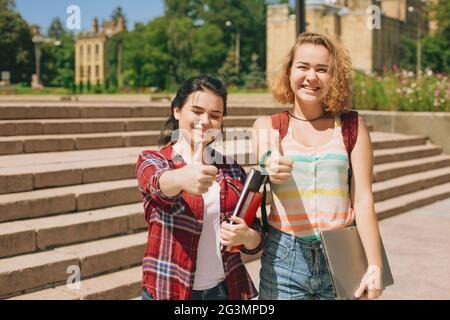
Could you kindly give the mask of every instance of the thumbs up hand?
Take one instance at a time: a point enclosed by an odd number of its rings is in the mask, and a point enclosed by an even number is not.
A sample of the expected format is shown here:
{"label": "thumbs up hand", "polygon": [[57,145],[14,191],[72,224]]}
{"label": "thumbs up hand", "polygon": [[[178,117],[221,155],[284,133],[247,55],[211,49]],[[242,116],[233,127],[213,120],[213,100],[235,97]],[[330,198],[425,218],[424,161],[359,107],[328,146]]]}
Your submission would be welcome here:
{"label": "thumbs up hand", "polygon": [[215,180],[217,175],[218,171],[216,167],[211,165],[205,165],[203,161],[203,157],[204,151],[206,147],[204,143],[198,143],[194,151],[193,160],[193,164],[188,164],[179,171],[181,171],[179,177],[181,181],[182,189],[187,192],[196,195],[200,195],[206,193]]}
{"label": "thumbs up hand", "polygon": [[292,176],[293,164],[292,160],[288,158],[283,156],[280,144],[279,133],[276,131],[277,135],[272,133],[271,138],[271,154],[266,161],[266,170],[269,175],[271,183],[278,184],[282,184],[286,182]]}

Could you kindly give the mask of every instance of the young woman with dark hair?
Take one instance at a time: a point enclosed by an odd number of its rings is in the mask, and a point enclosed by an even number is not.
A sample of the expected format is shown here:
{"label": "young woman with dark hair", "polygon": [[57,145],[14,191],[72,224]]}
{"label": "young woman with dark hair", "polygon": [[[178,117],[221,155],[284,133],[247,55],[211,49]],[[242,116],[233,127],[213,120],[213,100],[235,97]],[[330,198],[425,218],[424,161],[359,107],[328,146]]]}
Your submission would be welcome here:
{"label": "young woman with dark hair", "polygon": [[250,299],[256,296],[257,292],[240,257],[240,252],[221,250],[221,246],[240,246],[240,251],[249,254],[255,254],[262,249],[262,228],[257,218],[251,226],[247,226],[244,220],[236,217],[230,217],[235,207],[246,178],[244,170],[235,162],[221,155],[216,155],[213,159],[220,159],[219,163],[205,164],[204,160],[212,132],[220,133],[226,113],[227,91],[222,82],[205,74],[186,80],[179,89],[171,105],[171,114],[162,131],[160,142],[164,145],[160,151],[143,151],[138,158],[136,172],[139,188],[143,195],[145,218],[149,226],[148,239],[143,264],[142,296],[143,300],[164,299],[221,300],[228,299]]}

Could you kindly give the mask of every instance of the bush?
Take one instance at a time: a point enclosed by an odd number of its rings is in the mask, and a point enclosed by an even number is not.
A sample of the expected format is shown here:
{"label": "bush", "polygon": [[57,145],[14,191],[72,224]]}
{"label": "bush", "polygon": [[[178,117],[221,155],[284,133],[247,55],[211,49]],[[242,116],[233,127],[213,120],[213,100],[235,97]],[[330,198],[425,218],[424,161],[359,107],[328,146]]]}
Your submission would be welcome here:
{"label": "bush", "polygon": [[429,69],[421,75],[419,80],[412,71],[399,70],[395,65],[392,70],[385,70],[383,75],[359,71],[355,71],[354,82],[354,105],[355,109],[396,111],[432,111],[436,112],[443,111],[450,112],[450,83],[447,75],[438,73],[434,73]]}

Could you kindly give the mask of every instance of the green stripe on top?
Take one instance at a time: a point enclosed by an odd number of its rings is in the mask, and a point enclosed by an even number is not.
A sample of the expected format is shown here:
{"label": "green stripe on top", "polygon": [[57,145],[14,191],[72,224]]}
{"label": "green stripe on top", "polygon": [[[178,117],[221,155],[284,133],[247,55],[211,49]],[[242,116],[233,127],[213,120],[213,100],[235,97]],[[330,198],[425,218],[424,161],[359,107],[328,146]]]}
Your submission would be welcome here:
{"label": "green stripe on top", "polygon": [[345,155],[339,154],[330,153],[330,154],[311,156],[298,155],[292,156],[288,156],[286,157],[291,159],[295,162],[299,162],[310,163],[317,161],[329,160],[333,160],[348,161],[348,156],[346,153]]}
{"label": "green stripe on top", "polygon": [[320,235],[311,235],[313,236],[309,236],[301,237],[301,239],[312,241],[317,240],[321,240],[321,239]]}
{"label": "green stripe on top", "polygon": [[317,171],[320,173],[333,173],[337,172],[342,173],[347,173],[348,169],[348,167],[343,165],[322,165],[317,168]]}

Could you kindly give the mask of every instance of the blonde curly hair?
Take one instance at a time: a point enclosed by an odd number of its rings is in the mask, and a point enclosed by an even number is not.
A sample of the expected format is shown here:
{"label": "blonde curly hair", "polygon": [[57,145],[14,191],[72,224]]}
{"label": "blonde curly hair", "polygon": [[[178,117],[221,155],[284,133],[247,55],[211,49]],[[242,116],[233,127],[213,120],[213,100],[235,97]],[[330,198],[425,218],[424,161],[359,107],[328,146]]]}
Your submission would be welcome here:
{"label": "blonde curly hair", "polygon": [[323,46],[330,52],[330,65],[329,69],[330,77],[330,88],[323,100],[323,105],[324,111],[336,114],[352,109],[352,67],[351,58],[345,50],[336,44],[327,37],[323,35],[315,33],[306,32],[299,35],[296,42],[284,60],[281,69],[273,77],[269,77],[269,87],[276,101],[282,104],[294,104],[295,96],[290,85],[290,70],[292,66],[294,56],[297,49],[300,45],[308,43]]}

